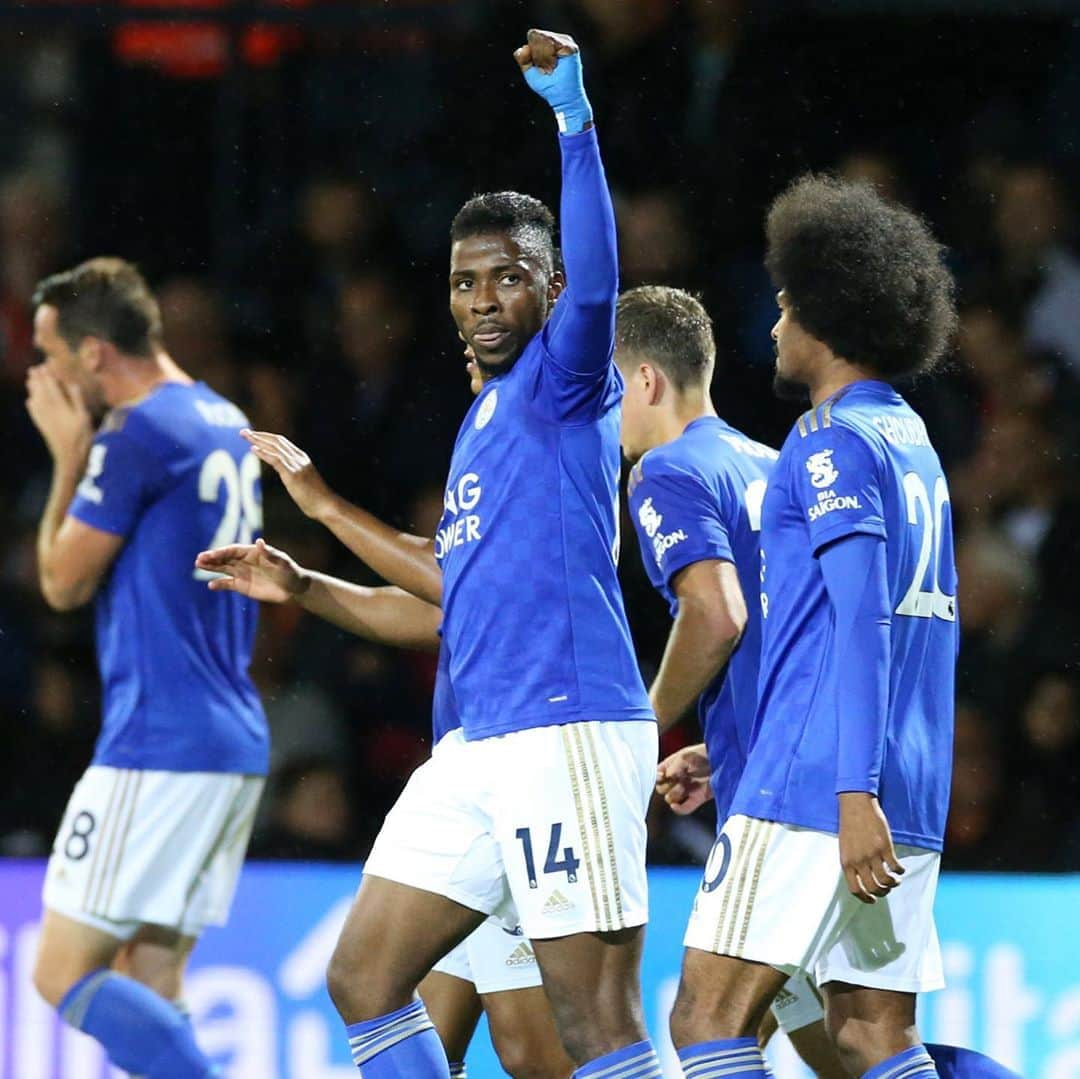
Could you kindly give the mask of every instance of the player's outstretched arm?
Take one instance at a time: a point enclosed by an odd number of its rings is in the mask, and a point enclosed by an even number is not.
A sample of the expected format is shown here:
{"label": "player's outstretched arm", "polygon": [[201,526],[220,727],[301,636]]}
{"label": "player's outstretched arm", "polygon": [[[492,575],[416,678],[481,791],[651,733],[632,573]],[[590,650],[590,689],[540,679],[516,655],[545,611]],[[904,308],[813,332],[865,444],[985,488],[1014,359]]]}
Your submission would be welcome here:
{"label": "player's outstretched arm", "polygon": [[263,602],[280,603],[295,602],[311,613],[365,639],[392,646],[437,651],[439,646],[438,629],[442,614],[438,607],[396,587],[370,588],[304,569],[285,552],[270,546],[261,539],[250,545],[235,545],[202,552],[196,559],[196,568],[221,575],[210,580],[208,586],[212,591],[232,591]]}
{"label": "player's outstretched arm", "polygon": [[584,87],[580,51],[573,39],[564,35],[530,29],[527,44],[514,53],[529,86],[553,108],[559,126],[562,161],[562,183],[560,207],[562,252],[568,285],[559,300],[545,334],[547,349],[558,365],[578,376],[599,376],[607,373],[613,345],[615,303],[618,295],[618,260],[614,211],[592,122],[592,112]]}
{"label": "player's outstretched arm", "polygon": [[267,432],[242,431],[256,456],[278,474],[290,496],[305,515],[324,525],[355,555],[383,579],[435,605],[441,604],[442,576],[434,555],[434,540],[401,532],[339,496],[329,488],[306,453],[283,436]]}
{"label": "player's outstretched arm", "polygon": [[678,611],[670,633],[659,670],[650,690],[650,698],[662,732],[671,727],[689,710],[727,662],[738,643],[747,622],[747,611],[734,564],[725,560],[707,559],[689,564],[673,578],[672,587],[678,600]]}

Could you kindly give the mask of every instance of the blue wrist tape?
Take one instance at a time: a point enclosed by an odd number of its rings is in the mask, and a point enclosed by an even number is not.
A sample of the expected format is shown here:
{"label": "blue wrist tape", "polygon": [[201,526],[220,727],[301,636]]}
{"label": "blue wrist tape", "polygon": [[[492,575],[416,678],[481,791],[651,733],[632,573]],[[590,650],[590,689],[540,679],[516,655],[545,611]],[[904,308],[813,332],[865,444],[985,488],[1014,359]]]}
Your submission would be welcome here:
{"label": "blue wrist tape", "polygon": [[534,65],[525,72],[525,78],[529,86],[551,106],[555,113],[560,132],[564,134],[575,134],[581,132],[592,119],[592,111],[584,87],[580,52],[567,56],[559,57],[554,71],[547,75]]}

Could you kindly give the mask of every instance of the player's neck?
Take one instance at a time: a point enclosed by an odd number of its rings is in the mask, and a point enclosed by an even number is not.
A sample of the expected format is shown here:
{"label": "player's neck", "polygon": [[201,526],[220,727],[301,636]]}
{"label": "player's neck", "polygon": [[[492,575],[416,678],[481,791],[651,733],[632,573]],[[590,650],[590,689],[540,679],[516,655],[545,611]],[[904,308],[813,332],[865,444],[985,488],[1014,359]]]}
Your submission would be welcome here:
{"label": "player's neck", "polygon": [[688,395],[676,399],[671,409],[665,409],[658,425],[656,445],[666,444],[681,436],[689,425],[698,419],[717,415],[711,401],[707,395]]}
{"label": "player's neck", "polygon": [[821,367],[808,384],[812,408],[816,407],[853,383],[874,379],[875,375],[867,369],[834,356]]}
{"label": "player's neck", "polygon": [[106,400],[111,408],[135,404],[142,400],[163,383],[174,382],[189,384],[193,381],[163,350],[158,350],[151,360],[124,357],[113,371],[103,377]]}

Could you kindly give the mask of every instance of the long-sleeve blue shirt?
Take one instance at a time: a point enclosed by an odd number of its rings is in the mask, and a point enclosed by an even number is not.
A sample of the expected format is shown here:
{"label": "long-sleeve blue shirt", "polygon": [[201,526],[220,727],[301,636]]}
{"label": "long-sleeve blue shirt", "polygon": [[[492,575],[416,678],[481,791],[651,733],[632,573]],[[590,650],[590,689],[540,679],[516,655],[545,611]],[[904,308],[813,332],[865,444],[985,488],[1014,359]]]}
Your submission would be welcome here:
{"label": "long-sleeve blue shirt", "polygon": [[761,542],[763,623],[758,709],[747,763],[731,811],[833,833],[838,829],[837,792],[864,791],[877,794],[896,842],[939,851],[943,840],[951,774],[955,663],[957,643],[956,581],[948,487],[923,423],[891,386],[860,380],[803,416],[784,444],[763,502]]}
{"label": "long-sleeve blue shirt", "polygon": [[466,415],[454,447],[435,552],[443,573],[443,636],[450,684],[466,738],[484,738],[517,730],[584,720],[652,719],[652,714],[636,662],[616,572],[618,544],[619,407],[624,384],[612,360],[618,278],[614,217],[594,130],[559,138],[562,157],[562,249],[569,283],[550,318],[510,371],[489,381]]}

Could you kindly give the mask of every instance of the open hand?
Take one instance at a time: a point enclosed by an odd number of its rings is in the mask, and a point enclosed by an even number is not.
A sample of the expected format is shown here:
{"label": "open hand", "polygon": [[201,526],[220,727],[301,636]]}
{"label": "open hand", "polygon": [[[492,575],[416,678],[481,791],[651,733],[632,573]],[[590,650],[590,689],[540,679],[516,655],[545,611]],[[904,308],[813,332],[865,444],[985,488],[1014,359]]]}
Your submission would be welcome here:
{"label": "open hand", "polygon": [[27,394],[26,407],[32,421],[42,435],[55,462],[76,469],[83,468],[93,437],[93,423],[78,386],[64,384],[44,363],[30,367],[27,376]]}
{"label": "open hand", "polygon": [[301,511],[310,518],[319,519],[331,506],[335,496],[321,476],[306,453],[282,435],[266,432],[244,430],[240,433],[251,445],[254,454],[273,469],[281,479],[288,493]]}
{"label": "open hand", "polygon": [[868,793],[849,792],[839,794],[839,848],[842,867],[849,889],[854,896],[864,903],[872,903],[883,897],[900,884],[900,876],[905,872],[896,855],[888,823],[876,797]]}
{"label": "open hand", "polygon": [[675,813],[685,815],[692,813],[713,797],[710,781],[711,770],[703,743],[678,750],[659,763],[657,771],[656,789]]}
{"label": "open hand", "polygon": [[259,538],[254,544],[228,546],[202,552],[197,556],[195,564],[199,570],[223,575],[209,580],[208,587],[215,591],[232,591],[256,600],[274,603],[285,603],[306,591],[311,579],[287,553],[272,547]]}

